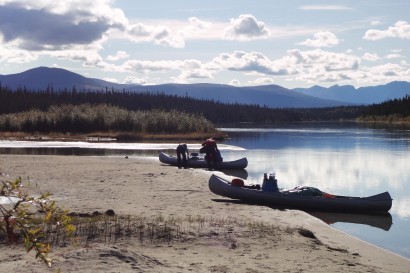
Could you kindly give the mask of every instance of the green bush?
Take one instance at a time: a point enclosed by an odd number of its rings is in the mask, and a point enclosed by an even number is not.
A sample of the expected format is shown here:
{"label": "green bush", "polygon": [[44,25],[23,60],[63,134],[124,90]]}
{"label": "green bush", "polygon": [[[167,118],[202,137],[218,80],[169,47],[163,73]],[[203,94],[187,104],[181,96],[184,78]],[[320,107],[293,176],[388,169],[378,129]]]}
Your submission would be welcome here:
{"label": "green bush", "polygon": [[71,223],[71,217],[68,216],[68,211],[63,210],[53,201],[49,199],[50,193],[43,194],[38,197],[33,197],[22,191],[23,184],[21,177],[13,181],[9,181],[0,179],[0,196],[11,201],[4,203],[0,203],[0,241],[5,240],[9,245],[22,243],[28,252],[33,250],[36,254],[36,258],[40,258],[50,267],[52,260],[47,256],[51,250],[51,246],[47,239],[47,231],[51,225],[56,232],[69,236],[75,231],[75,227]]}

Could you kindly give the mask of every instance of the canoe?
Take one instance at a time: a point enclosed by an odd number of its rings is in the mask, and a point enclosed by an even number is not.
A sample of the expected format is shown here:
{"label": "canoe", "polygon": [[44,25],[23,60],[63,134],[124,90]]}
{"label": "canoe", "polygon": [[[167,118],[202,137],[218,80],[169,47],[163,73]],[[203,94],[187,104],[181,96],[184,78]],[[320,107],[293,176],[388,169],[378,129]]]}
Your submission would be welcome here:
{"label": "canoe", "polygon": [[[221,170],[222,169],[245,169],[248,164],[247,157],[232,161],[227,161],[219,162],[218,161],[216,170],[217,169]],[[208,164],[206,160],[202,157],[189,157],[187,160],[187,167],[192,168],[208,168]],[[163,152],[160,152],[159,157],[160,162],[164,163],[169,165],[178,166],[178,161],[176,156],[172,156],[167,154]]]}
{"label": "canoe", "polygon": [[353,197],[332,195],[326,194],[319,196],[299,195],[289,191],[283,192],[271,192],[231,185],[230,181],[213,174],[209,180],[209,188],[214,194],[233,199],[238,199],[245,202],[260,204],[283,208],[293,208],[305,210],[335,211],[344,212],[385,212],[389,211],[392,205],[392,199],[389,193],[385,192],[375,195],[367,197]]}

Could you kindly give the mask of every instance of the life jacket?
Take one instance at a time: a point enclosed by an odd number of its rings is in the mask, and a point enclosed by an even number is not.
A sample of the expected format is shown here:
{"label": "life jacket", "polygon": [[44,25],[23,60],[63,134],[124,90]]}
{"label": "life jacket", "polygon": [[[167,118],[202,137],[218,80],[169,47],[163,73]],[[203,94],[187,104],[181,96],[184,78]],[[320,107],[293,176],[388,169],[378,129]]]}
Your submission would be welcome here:
{"label": "life jacket", "polygon": [[244,182],[243,180],[238,178],[234,178],[233,180],[232,178],[231,185],[233,186],[242,187],[244,186]]}

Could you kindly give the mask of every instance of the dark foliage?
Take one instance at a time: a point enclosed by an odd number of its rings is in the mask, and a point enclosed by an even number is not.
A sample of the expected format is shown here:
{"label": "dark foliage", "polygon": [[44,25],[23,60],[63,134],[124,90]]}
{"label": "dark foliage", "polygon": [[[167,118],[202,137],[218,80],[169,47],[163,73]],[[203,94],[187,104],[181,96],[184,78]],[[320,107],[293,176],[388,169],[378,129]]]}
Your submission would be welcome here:
{"label": "dark foliage", "polygon": [[291,121],[328,120],[353,119],[359,116],[361,107],[342,107],[307,109],[294,109],[290,108],[278,109],[274,109],[257,105],[229,104],[216,102],[212,100],[195,99],[187,97],[181,97],[174,95],[166,95],[162,93],[138,93],[126,91],[118,92],[112,90],[79,92],[74,88],[70,91],[67,90],[55,92],[51,89],[33,92],[25,89],[20,89],[15,91],[7,90],[7,88],[0,88],[0,114],[12,113],[16,113],[33,109],[45,111],[51,106],[66,105],[66,104],[77,105],[88,103],[93,105],[106,104],[123,108],[129,110],[150,110],[154,109],[167,110],[173,110],[202,115],[207,119],[214,123],[243,122],[260,122],[269,123]]}
{"label": "dark foliage", "polygon": [[384,103],[367,106],[346,106],[322,108],[272,108],[256,105],[231,104],[216,102],[212,100],[196,99],[161,93],[138,93],[124,90],[120,92],[108,89],[99,91],[81,91],[74,89],[70,90],[54,91],[51,87],[43,91],[31,91],[23,88],[16,90],[9,90],[5,87],[0,87],[0,114],[15,113],[36,109],[42,111],[48,110],[50,106],[87,104],[94,105],[104,104],[118,107],[131,111],[146,111],[155,109],[166,111],[175,110],[179,112],[197,114],[216,124],[242,122],[269,123],[284,122],[352,120],[362,117],[377,115],[389,115],[393,113],[403,116],[409,116],[409,97],[389,101]]}
{"label": "dark foliage", "polygon": [[378,104],[374,104],[367,107],[363,109],[362,117],[388,117],[395,116],[401,118],[410,117],[410,96],[406,95],[404,98],[391,100]]}

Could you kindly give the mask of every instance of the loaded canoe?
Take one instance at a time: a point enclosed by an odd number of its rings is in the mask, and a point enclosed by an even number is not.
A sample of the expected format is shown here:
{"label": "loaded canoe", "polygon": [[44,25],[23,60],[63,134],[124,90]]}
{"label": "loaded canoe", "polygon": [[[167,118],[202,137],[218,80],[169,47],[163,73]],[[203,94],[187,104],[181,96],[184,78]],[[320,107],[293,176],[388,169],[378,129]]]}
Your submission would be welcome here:
{"label": "loaded canoe", "polygon": [[329,197],[325,195],[321,196],[316,196],[300,195],[288,192],[269,192],[256,189],[252,189],[244,187],[234,186],[227,180],[221,177],[214,175],[212,175],[209,180],[209,188],[214,194],[233,199],[238,199],[250,203],[254,203],[286,208],[293,208],[305,210],[339,211],[344,212],[385,212],[389,211],[392,205],[392,199],[389,193],[386,192],[367,197],[359,197],[335,196]]}
{"label": "loaded canoe", "polygon": [[[224,169],[245,169],[248,164],[247,157],[232,161],[228,161],[218,162],[216,168],[221,170]],[[194,157],[189,157],[187,160],[187,167],[194,168],[208,168],[208,164],[206,160],[202,157],[197,158],[199,157],[192,158]],[[167,154],[163,152],[160,152],[159,157],[160,162],[171,165],[176,166],[178,166],[178,161],[176,156],[172,156]]]}

